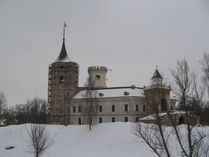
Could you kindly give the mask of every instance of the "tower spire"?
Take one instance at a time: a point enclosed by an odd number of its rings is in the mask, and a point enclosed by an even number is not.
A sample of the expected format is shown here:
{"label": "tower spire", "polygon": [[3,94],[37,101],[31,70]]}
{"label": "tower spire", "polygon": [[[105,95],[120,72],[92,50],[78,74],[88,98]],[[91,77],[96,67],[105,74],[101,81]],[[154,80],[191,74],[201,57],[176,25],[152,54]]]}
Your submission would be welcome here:
{"label": "tower spire", "polygon": [[65,22],[64,21],[63,32],[63,42],[62,46],[61,51],[56,61],[57,62],[70,62],[70,60],[67,53],[65,46],[65,30],[67,26]]}
{"label": "tower spire", "polygon": [[162,77],[158,70],[158,65],[156,65],[156,69],[152,77],[152,79],[157,78],[162,78]]}
{"label": "tower spire", "polygon": [[151,79],[152,81],[152,85],[162,85],[162,82],[163,78],[159,72],[158,70],[158,66],[156,66],[156,69]]}

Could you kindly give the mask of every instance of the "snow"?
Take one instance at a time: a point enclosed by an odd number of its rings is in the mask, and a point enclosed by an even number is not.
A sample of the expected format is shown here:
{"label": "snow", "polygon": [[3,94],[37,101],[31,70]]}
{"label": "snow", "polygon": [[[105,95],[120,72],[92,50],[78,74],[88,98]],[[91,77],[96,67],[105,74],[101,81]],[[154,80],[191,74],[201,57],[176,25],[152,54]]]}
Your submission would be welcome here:
{"label": "snow", "polygon": [[[54,136],[54,144],[42,154],[42,157],[59,157],[57,156],[66,157],[72,156],[77,157],[128,157],[126,156],[136,157],[143,156],[152,157],[155,155],[148,148],[145,144],[138,142],[133,132],[132,123],[106,123],[104,124],[100,124],[93,126],[92,131],[89,131],[88,126],[84,125],[63,126],[59,125],[47,125],[47,131],[49,132],[50,136]],[[26,127],[29,128],[30,124],[25,125],[17,125],[5,127],[0,127],[0,157],[33,157],[33,153],[32,153],[28,144],[25,140],[27,140],[27,136]],[[16,148],[9,150],[4,149],[8,146],[13,146]]]}
{"label": "snow", "polygon": [[[152,114],[154,115],[149,115],[140,119],[141,120],[155,120],[156,118],[156,114]],[[171,115],[184,115],[185,113],[185,111],[174,111],[169,113]],[[161,113],[159,113],[159,117],[162,117],[168,114],[165,112]]]}
{"label": "snow", "polygon": [[[142,118],[139,120],[155,120],[156,118],[156,114],[152,114],[154,115],[150,115]],[[159,117],[161,117],[165,115],[167,115],[167,113],[159,113]]]}
{"label": "snow", "polygon": [[[149,148],[145,143],[139,142],[142,140],[135,136],[134,131],[134,123],[117,122],[119,123],[108,123],[98,124],[94,126],[90,132],[87,125],[73,125],[69,126],[55,125],[47,125],[47,131],[51,137],[54,137],[54,144],[43,153],[41,157],[67,157],[71,156],[76,157],[132,157],[154,157],[156,156]],[[26,128],[30,128],[30,124],[24,125],[16,125],[5,127],[0,127],[0,157],[32,157],[34,156],[30,149],[27,142],[28,138]],[[172,147],[176,148],[175,137],[173,137],[171,141],[172,141]],[[4,148],[10,146],[14,146],[15,148],[8,150]],[[205,132],[209,133],[209,127],[205,127]],[[168,130],[170,129],[168,126]]]}
{"label": "snow", "polygon": [[184,111],[179,110],[177,111],[170,112],[170,114],[176,114],[181,115],[187,113]]}
{"label": "snow", "polygon": [[[142,89],[136,88],[114,88],[116,89],[108,88],[110,89],[106,88],[108,89],[100,89],[96,90],[97,94],[97,98],[112,97],[120,97],[131,96],[144,97],[144,94]],[[85,98],[85,94],[86,90],[83,90],[81,91],[74,96],[74,99],[78,99]],[[124,92],[128,93],[128,95],[124,95]],[[102,92],[103,96],[99,96],[101,95],[100,92],[101,94]]]}

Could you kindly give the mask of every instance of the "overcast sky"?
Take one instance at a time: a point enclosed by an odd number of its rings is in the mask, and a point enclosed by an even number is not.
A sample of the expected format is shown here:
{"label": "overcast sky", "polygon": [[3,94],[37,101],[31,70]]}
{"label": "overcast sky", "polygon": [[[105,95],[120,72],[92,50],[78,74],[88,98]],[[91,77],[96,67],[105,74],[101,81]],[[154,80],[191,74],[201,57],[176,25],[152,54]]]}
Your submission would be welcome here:
{"label": "overcast sky", "polygon": [[132,85],[141,86],[148,85],[157,64],[167,82],[171,82],[169,68],[175,68],[177,60],[186,58],[193,70],[201,75],[201,70],[199,62],[204,52],[209,52],[209,4],[208,0],[17,0],[0,0],[0,91],[4,92],[7,98],[8,105],[14,105],[19,103],[23,103],[28,99],[35,97],[47,98],[48,68],[49,64],[55,61],[61,51],[62,39],[63,23],[66,22],[68,26],[66,32],[66,48],[71,60],[78,63],[80,68],[79,85],[82,87],[87,77],[87,67],[94,65],[101,65],[106,66],[113,71],[108,71],[107,78],[107,86],[123,86]]}

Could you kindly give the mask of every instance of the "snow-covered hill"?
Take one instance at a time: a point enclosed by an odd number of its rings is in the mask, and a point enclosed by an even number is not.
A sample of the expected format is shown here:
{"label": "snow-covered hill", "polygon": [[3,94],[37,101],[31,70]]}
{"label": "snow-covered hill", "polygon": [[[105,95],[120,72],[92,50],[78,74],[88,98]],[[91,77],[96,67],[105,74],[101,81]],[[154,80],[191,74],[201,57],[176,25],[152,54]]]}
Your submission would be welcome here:
{"label": "snow-covered hill", "polygon": [[[134,134],[134,123],[108,123],[104,124],[99,124],[94,126],[90,132],[87,126],[71,126],[49,125],[47,126],[47,130],[50,135],[54,137],[54,144],[42,154],[42,157],[153,157],[156,155],[143,143],[139,142],[139,141]],[[27,136],[26,127],[30,127],[30,123],[26,125],[16,125],[5,127],[0,127],[0,157],[32,157],[34,156],[25,140],[27,140]],[[14,149],[6,150],[5,147],[8,146],[14,146]]]}
{"label": "snow-covered hill", "polygon": [[[93,127],[91,132],[89,131],[88,126],[59,126],[51,125],[47,126],[47,130],[51,136],[55,136],[54,139],[55,143],[48,149],[43,153],[42,157],[125,157],[129,156],[133,157],[146,156],[154,156],[152,152],[148,148],[145,144],[139,143],[133,134],[132,123],[112,123],[107,124],[99,124]],[[5,127],[0,127],[0,157],[33,157],[33,153],[29,149],[28,143],[25,142],[27,135],[25,127],[30,127],[29,123],[28,125],[17,125]],[[5,149],[6,146],[15,146],[15,148],[10,150]]]}

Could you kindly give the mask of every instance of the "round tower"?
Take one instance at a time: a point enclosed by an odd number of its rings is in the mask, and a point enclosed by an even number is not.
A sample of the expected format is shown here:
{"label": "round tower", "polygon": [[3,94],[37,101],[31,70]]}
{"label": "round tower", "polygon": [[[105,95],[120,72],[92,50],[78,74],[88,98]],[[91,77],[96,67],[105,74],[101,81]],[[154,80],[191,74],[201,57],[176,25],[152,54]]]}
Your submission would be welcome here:
{"label": "round tower", "polygon": [[92,81],[94,88],[104,88],[108,87],[106,85],[106,81],[107,67],[101,66],[92,66],[88,68],[89,77]]}
{"label": "round tower", "polygon": [[[50,123],[68,124],[69,119],[68,112],[68,107],[70,104],[72,98],[76,93],[78,88],[79,66],[76,62],[71,62],[66,50],[65,45],[65,41],[64,34],[63,35],[63,42],[61,50],[59,55],[55,62],[53,62],[49,67],[48,82],[48,101],[50,108],[49,107],[50,117]],[[66,27],[64,24],[64,32]]]}

